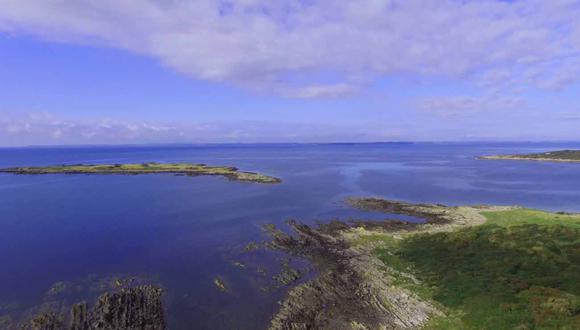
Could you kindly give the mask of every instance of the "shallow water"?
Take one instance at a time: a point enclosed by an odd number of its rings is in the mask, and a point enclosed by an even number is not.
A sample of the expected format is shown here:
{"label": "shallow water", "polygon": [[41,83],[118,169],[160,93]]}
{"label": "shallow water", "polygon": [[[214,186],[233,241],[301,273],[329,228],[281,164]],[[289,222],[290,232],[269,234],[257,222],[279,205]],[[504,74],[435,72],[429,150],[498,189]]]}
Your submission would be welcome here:
{"label": "shallow water", "polygon": [[[249,241],[265,239],[259,227],[267,223],[283,224],[289,218],[310,222],[352,218],[381,219],[398,217],[354,210],[340,203],[347,196],[371,195],[408,201],[453,204],[514,204],[550,210],[580,211],[580,164],[476,160],[475,156],[501,153],[534,152],[568,148],[580,148],[580,144],[532,144],[500,143],[440,144],[425,144],[232,145],[137,147],[35,148],[0,149],[0,167],[70,163],[201,162],[213,165],[233,165],[245,170],[252,170],[282,178],[284,182],[278,185],[268,185],[234,182],[218,177],[184,177],[167,175],[115,176],[55,175],[32,176],[0,175],[0,314],[16,314],[47,301],[46,292],[57,281],[78,281],[92,275],[101,277],[127,275],[144,277],[166,288],[169,319],[171,329],[252,329],[265,327],[285,290],[274,290],[264,293],[259,290],[272,274],[277,264],[272,255],[267,253],[239,254],[239,248]],[[231,293],[222,293],[213,286],[215,276],[223,278],[231,288]],[[256,275],[255,269],[259,264],[270,272],[266,277]],[[231,265],[237,259],[249,265],[244,271]]]}

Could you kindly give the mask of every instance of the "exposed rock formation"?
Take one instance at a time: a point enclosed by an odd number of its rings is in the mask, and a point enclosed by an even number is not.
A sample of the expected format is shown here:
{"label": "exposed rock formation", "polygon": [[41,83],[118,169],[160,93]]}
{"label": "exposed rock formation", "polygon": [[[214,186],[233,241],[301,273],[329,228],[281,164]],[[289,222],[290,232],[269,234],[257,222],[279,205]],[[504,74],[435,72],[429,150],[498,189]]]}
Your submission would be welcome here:
{"label": "exposed rock formation", "polygon": [[65,329],[76,330],[115,330],[119,329],[134,330],[161,330],[166,329],[164,313],[162,303],[162,290],[150,285],[145,285],[132,288],[123,288],[119,292],[102,294],[98,299],[94,307],[90,310],[85,302],[76,304],[71,309],[68,326],[65,326],[64,316],[53,313],[42,313],[36,316],[20,328],[24,330],[61,330]]}
{"label": "exposed rock formation", "polygon": [[355,246],[348,243],[359,234],[355,227],[394,233],[451,231],[463,227],[479,225],[485,222],[485,218],[479,213],[484,210],[506,210],[514,207],[471,206],[461,207],[452,207],[436,204],[413,204],[376,198],[353,198],[346,201],[351,205],[360,209],[384,212],[388,214],[402,214],[424,219],[424,223],[397,221],[374,221],[356,220],[348,222],[334,221],[313,228],[295,221],[289,221],[289,225],[297,235],[291,236],[270,225],[265,227],[272,237],[269,247],[310,260],[319,271],[319,276],[313,280],[296,287],[289,292],[280,309],[271,322],[270,328],[274,330],[299,329],[416,329],[424,325],[432,316],[444,315],[438,308],[429,302],[423,300],[408,290],[389,283],[389,273],[394,271],[374,256],[371,252],[373,246]]}
{"label": "exposed rock formation", "polygon": [[296,238],[270,227],[270,232],[273,238],[270,246],[311,260],[321,272],[316,279],[296,287],[288,295],[284,301],[280,310],[271,323],[270,329],[351,329],[355,328],[370,329],[416,328],[425,323],[431,315],[440,313],[436,308],[407,291],[390,286],[382,272],[380,262],[365,252],[351,248],[341,238],[325,234],[318,230],[291,220],[290,225],[298,235]]}

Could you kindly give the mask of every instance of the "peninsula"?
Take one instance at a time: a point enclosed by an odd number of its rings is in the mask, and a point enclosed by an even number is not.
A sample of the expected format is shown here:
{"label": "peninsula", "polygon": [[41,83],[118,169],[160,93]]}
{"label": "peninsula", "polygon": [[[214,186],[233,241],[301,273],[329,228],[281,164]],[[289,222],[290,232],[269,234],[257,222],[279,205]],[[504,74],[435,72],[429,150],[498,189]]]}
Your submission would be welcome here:
{"label": "peninsula", "polygon": [[524,154],[503,155],[499,155],[485,156],[479,157],[479,159],[496,160],[527,160],[538,161],[561,162],[580,162],[580,150],[562,150],[560,151],[556,151],[540,153]]}
{"label": "peninsula", "polygon": [[108,174],[127,175],[150,174],[157,174],[164,173],[169,174],[193,176],[206,175],[215,175],[222,176],[235,181],[240,181],[272,184],[281,182],[282,181],[278,178],[253,172],[239,171],[236,167],[226,166],[210,166],[203,164],[179,163],[160,163],[148,162],[150,163],[132,164],[93,165],[87,164],[65,165],[38,167],[17,167],[0,169],[0,173],[10,173],[22,175],[61,174]]}
{"label": "peninsula", "polygon": [[270,330],[313,328],[320,329],[541,329],[578,329],[580,325],[580,275],[578,240],[580,233],[580,214],[552,213],[509,206],[448,206],[436,204],[415,204],[372,198],[352,198],[346,202],[359,209],[385,212],[385,218],[394,213],[408,215],[424,219],[425,223],[412,223],[394,220],[386,221],[334,221],[316,226],[310,226],[294,221],[288,221],[296,235],[290,235],[272,226],[268,231],[272,237],[269,247],[309,260],[316,266],[318,277],[297,286],[289,292],[270,324]]}

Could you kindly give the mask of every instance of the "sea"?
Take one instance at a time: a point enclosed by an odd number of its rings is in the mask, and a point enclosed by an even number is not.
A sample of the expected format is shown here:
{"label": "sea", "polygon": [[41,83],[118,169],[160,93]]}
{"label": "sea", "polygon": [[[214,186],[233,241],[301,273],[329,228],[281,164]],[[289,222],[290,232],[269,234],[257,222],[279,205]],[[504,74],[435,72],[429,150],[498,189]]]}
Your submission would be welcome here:
{"label": "sea", "polygon": [[[187,162],[232,166],[281,178],[282,184],[263,184],[231,181],[216,176],[132,175],[24,175],[0,174],[0,320],[20,320],[43,310],[65,311],[70,304],[80,300],[91,302],[116,279],[131,280],[135,283],[152,283],[163,288],[167,321],[170,329],[265,329],[290,288],[274,285],[272,279],[288,256],[267,250],[243,251],[248,242],[262,242],[269,239],[262,228],[269,223],[287,231],[286,221],[292,219],[312,224],[338,219],[404,220],[421,221],[393,215],[355,210],[343,202],[348,197],[371,196],[416,203],[517,205],[551,211],[580,212],[580,164],[524,161],[478,160],[478,156],[499,154],[526,153],[565,149],[580,149],[580,143],[486,143],[236,144],[0,148],[0,167],[56,165],[61,164],[103,164],[157,162]],[[225,293],[214,284],[217,278],[227,286]],[[309,268],[303,260],[290,259],[291,263]]]}

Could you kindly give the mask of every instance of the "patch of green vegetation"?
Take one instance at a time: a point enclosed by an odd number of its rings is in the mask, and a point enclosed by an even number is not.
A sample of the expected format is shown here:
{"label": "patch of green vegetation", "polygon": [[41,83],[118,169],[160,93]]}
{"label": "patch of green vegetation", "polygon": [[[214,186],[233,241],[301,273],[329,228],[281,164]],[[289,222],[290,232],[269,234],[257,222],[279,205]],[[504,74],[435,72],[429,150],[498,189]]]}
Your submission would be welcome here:
{"label": "patch of green vegetation", "polygon": [[555,151],[540,153],[523,154],[501,155],[485,156],[479,158],[481,159],[490,159],[521,160],[551,161],[566,162],[580,162],[580,150],[562,150],[558,151]]}
{"label": "patch of green vegetation", "polygon": [[221,175],[233,180],[263,183],[278,183],[282,181],[277,178],[257,173],[239,171],[237,168],[228,166],[208,166],[204,164],[174,163],[170,164],[152,163],[143,163],[141,164],[124,164],[102,165],[87,165],[83,164],[40,167],[20,167],[0,169],[0,172],[19,174],[124,174],[128,175],[145,174],[168,173],[195,176],[198,175]]}
{"label": "patch of green vegetation", "polygon": [[382,240],[386,244],[373,252],[393,271],[387,272],[394,284],[412,290],[420,296],[433,301],[443,307],[448,316],[434,318],[426,325],[426,329],[580,329],[580,229],[577,215],[564,215],[524,209],[511,211],[486,213],[490,223],[481,226],[466,228],[453,232],[414,234],[399,240],[379,237],[387,235],[370,236],[367,240]]}
{"label": "patch of green vegetation", "polygon": [[392,248],[398,246],[398,241],[401,241],[393,236],[389,234],[375,233],[374,232],[370,234],[357,235],[355,239],[351,241],[351,245],[356,246],[380,245],[384,248]]}
{"label": "patch of green vegetation", "polygon": [[456,330],[468,329],[465,325],[462,320],[463,314],[459,313],[455,313],[451,312],[446,315],[442,316],[438,316],[431,318],[423,328],[427,330],[437,330],[441,329],[452,330],[458,329]]}
{"label": "patch of green vegetation", "polygon": [[580,214],[553,213],[529,209],[514,209],[509,211],[489,212],[481,212],[487,219],[487,224],[493,224],[501,226],[507,226],[527,224],[548,225],[560,225],[575,228],[580,228]]}
{"label": "patch of green vegetation", "polygon": [[532,159],[544,159],[565,160],[569,160],[580,161],[580,150],[562,150],[558,151],[554,151],[541,153],[537,153],[520,155],[512,155],[515,157],[527,158]]}

